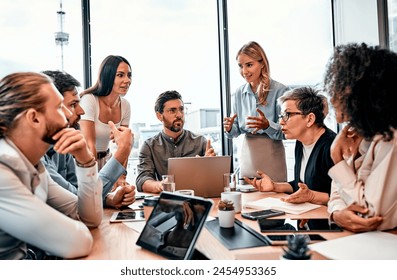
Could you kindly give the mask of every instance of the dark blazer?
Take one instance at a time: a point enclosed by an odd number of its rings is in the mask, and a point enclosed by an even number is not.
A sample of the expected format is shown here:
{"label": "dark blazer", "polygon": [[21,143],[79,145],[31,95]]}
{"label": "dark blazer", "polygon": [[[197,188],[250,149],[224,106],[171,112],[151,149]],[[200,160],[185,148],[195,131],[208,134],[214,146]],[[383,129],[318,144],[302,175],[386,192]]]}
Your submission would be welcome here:
{"label": "dark blazer", "polygon": [[[305,183],[310,189],[315,191],[324,192],[330,194],[331,186],[331,179],[328,175],[328,171],[334,164],[330,156],[330,148],[333,141],[336,136],[336,133],[326,127],[326,131],[320,136],[313,149],[308,160],[305,172]],[[300,141],[296,141],[295,152],[295,161],[294,176],[295,180],[290,182],[294,192],[299,189],[298,184],[300,176],[302,158],[303,156],[303,145]]]}

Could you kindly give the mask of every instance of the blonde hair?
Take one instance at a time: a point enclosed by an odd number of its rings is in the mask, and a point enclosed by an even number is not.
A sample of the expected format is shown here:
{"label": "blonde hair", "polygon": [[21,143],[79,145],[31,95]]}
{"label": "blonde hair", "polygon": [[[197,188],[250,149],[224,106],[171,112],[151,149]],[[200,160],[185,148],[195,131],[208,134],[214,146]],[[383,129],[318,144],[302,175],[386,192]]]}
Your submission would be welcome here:
{"label": "blonde hair", "polygon": [[261,74],[259,80],[259,85],[257,91],[259,102],[262,106],[267,104],[267,97],[270,90],[270,85],[271,81],[270,74],[270,68],[268,60],[266,55],[262,47],[258,43],[251,41],[241,47],[236,56],[236,60],[240,54],[244,54],[261,63],[263,66],[261,70]]}
{"label": "blonde hair", "polygon": [[15,126],[18,117],[25,111],[31,108],[33,108],[42,113],[45,109],[44,104],[45,106],[46,99],[44,95],[39,93],[42,85],[52,83],[51,79],[44,74],[32,72],[19,72],[8,75],[0,80],[0,138],[4,138],[9,130]]}

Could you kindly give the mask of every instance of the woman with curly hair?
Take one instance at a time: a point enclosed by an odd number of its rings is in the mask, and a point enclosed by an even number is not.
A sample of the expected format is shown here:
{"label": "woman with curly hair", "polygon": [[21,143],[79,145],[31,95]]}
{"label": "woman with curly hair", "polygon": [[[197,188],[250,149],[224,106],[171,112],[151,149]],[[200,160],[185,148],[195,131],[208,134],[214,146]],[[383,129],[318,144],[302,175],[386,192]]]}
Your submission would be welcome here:
{"label": "woman with curly hair", "polygon": [[244,45],[238,52],[236,58],[240,71],[241,76],[246,80],[246,83],[238,88],[234,94],[231,117],[225,117],[223,122],[226,137],[230,139],[237,137],[244,133],[244,141],[241,148],[240,165],[240,177],[255,177],[258,170],[265,171],[274,181],[286,181],[287,177],[284,145],[282,144],[283,136],[280,124],[278,124],[278,116],[281,112],[277,100],[289,88],[282,84],[270,78],[270,69],[267,57],[263,49],[258,43],[251,41]]}
{"label": "woman with curly hair", "polygon": [[337,136],[331,148],[331,157],[335,164],[330,170],[329,174],[333,181],[328,209],[332,220],[345,229],[356,232],[391,229],[397,227],[397,173],[395,169],[397,165],[397,112],[396,108],[397,100],[397,92],[395,84],[397,75],[397,54],[388,50],[368,46],[363,43],[338,46],[328,64],[325,77],[325,88],[329,93],[336,112],[336,116],[338,123],[348,123]]}

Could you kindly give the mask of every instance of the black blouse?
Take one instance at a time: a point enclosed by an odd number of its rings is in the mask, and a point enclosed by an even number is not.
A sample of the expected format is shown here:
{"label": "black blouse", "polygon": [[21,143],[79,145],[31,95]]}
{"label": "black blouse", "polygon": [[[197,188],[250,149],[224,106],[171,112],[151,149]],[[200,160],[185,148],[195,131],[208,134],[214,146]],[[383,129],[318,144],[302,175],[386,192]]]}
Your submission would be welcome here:
{"label": "black blouse", "polygon": [[[324,192],[330,194],[331,186],[331,179],[328,175],[328,171],[334,164],[330,155],[330,148],[335,137],[336,137],[336,133],[326,127],[325,132],[320,137],[316,143],[311,153],[307,163],[304,177],[305,179],[305,183],[311,190],[315,191]],[[295,192],[299,189],[298,184],[300,181],[301,164],[303,155],[303,145],[300,141],[296,141],[295,152],[295,156],[294,181],[289,182]]]}

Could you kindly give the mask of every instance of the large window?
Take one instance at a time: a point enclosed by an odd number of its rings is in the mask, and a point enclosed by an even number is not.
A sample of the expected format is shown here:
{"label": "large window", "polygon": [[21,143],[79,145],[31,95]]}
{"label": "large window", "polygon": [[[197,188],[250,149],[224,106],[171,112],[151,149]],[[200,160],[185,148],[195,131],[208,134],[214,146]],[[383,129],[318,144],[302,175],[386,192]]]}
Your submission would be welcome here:
{"label": "large window", "polygon": [[364,42],[369,45],[379,45],[378,12],[377,1],[373,0],[333,0],[335,16],[334,23],[335,21],[335,44],[359,43]]}
{"label": "large window", "polygon": [[176,90],[181,93],[187,109],[185,128],[204,135],[211,140],[218,153],[221,153],[221,142],[219,138],[221,131],[219,71],[217,16],[216,0],[185,0],[171,1],[155,0],[151,1],[141,0],[126,1],[122,0],[114,1],[91,1],[91,28],[93,81],[95,82],[100,63],[108,54],[116,54],[125,57],[130,63],[132,67],[132,84],[126,97],[130,102],[132,110],[131,126],[135,135],[135,145],[130,162],[130,171],[134,171],[139,146],[144,140],[160,131],[162,127],[155,115],[154,104],[158,95],[167,90]]}
{"label": "large window", "polygon": [[[181,92],[187,108],[186,128],[210,138],[218,154],[222,152],[221,145],[220,85],[217,0],[175,0],[171,1],[157,0],[96,0],[90,2],[92,54],[92,80],[96,82],[99,65],[108,54],[122,55],[129,60],[132,66],[132,85],[126,97],[130,101],[132,110],[131,126],[135,134],[135,146],[131,156],[130,169],[134,169],[140,143],[160,130],[162,124],[156,119],[153,107],[156,97],[162,92],[172,89]],[[245,80],[239,75],[235,57],[237,51],[246,41],[255,40],[261,44],[269,57],[272,77],[288,86],[321,84],[325,65],[332,51],[331,0],[227,0],[230,76],[230,88],[232,93]],[[81,1],[42,0],[33,2],[28,0],[2,0],[0,4],[0,27],[2,38],[0,46],[0,77],[15,71],[40,71],[50,69],[58,69],[67,71],[83,83],[83,63]],[[62,38],[68,34],[68,41],[57,45],[55,39],[55,32]],[[239,143],[236,138],[236,156]]]}
{"label": "large window", "polygon": [[[236,59],[236,55],[241,46],[249,41],[256,41],[262,46],[269,60],[272,78],[288,86],[308,85],[317,86],[322,83],[326,64],[332,52],[333,45],[332,36],[332,24],[331,1],[325,0],[280,0],[276,1],[270,0],[228,0],[229,41],[231,87],[232,92],[246,81],[240,76]],[[285,141],[288,169],[288,178],[292,179],[294,160],[294,141]],[[238,166],[239,148],[242,138],[241,136],[234,140],[234,149],[236,156],[235,166]],[[335,125],[330,118],[331,126]]]}
{"label": "large window", "polygon": [[387,6],[388,12],[388,19],[389,39],[389,43],[390,49],[396,52],[397,52],[397,0],[389,0],[387,1],[388,7]]}
{"label": "large window", "polygon": [[[217,6],[216,0],[175,0],[171,1],[155,0],[117,0],[113,1],[98,0],[90,2],[92,54],[92,81],[96,82],[99,65],[108,54],[122,55],[129,60],[132,66],[132,85],[126,97],[130,101],[132,110],[131,126],[135,134],[135,146],[131,155],[130,170],[134,171],[140,143],[161,130],[161,124],[156,118],[153,108],[156,97],[164,91],[173,89],[181,92],[187,108],[186,128],[210,138],[218,154],[222,154],[221,143],[220,87]],[[330,0],[277,0],[227,0],[230,61],[230,88],[232,92],[245,81],[239,76],[235,55],[240,46],[250,40],[256,40],[263,46],[269,57],[272,77],[288,85],[320,84],[325,64],[332,49]],[[58,69],[67,71],[83,83],[83,63],[81,1],[41,0],[34,3],[28,0],[8,0],[0,3],[0,26],[2,37],[0,48],[0,76],[17,71],[40,71],[50,69]],[[235,142],[237,156],[238,138]],[[60,44],[62,38],[69,39]]]}
{"label": "large window", "polygon": [[322,81],[326,63],[332,52],[333,45],[332,40],[332,24],[331,1],[325,0],[302,0],[298,1],[292,0],[248,0],[244,1],[234,0],[228,0],[229,41],[231,73],[231,90],[245,82],[239,73],[235,57],[237,52],[242,45],[249,41],[256,41],[264,48],[269,60],[272,77],[277,80],[287,85],[316,85]]}
{"label": "large window", "polygon": [[[63,1],[62,10],[61,9],[59,0],[42,0],[33,2],[29,0],[13,0],[6,1],[2,0],[0,3],[0,32],[1,36],[0,53],[0,78],[10,73],[20,71],[65,70],[75,77],[81,82],[83,82],[83,62],[81,24],[81,5],[80,1]],[[63,44],[56,44],[55,37],[55,32],[58,32],[58,41],[68,35],[68,40],[63,40]],[[63,34],[59,33],[61,30],[60,11],[64,11],[62,25]]]}

